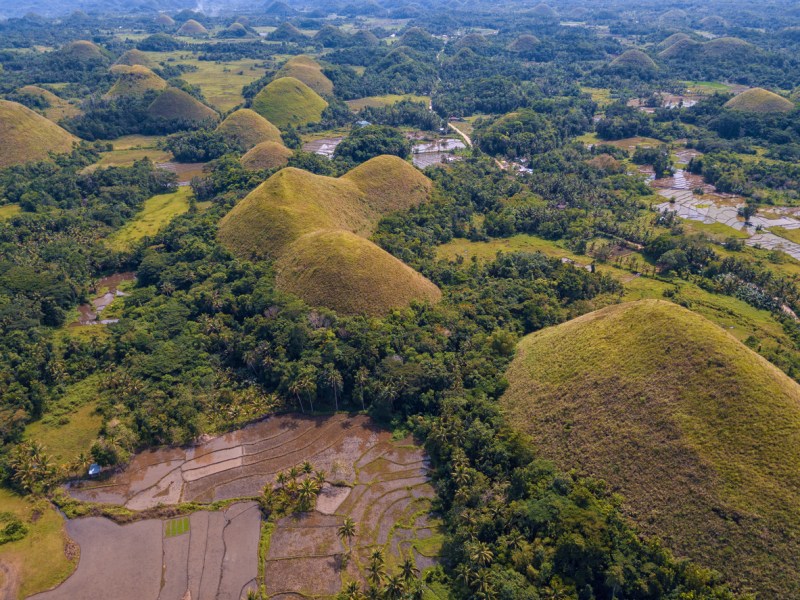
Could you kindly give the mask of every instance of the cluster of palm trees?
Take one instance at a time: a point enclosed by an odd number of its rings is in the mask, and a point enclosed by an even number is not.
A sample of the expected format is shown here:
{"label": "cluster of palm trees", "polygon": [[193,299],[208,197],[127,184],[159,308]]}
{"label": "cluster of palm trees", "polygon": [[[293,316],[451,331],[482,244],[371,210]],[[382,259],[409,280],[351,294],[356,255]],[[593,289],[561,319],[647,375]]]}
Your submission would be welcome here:
{"label": "cluster of palm trees", "polygon": [[8,462],[13,482],[26,493],[44,493],[59,479],[59,469],[46,452],[44,447],[41,443],[34,441],[24,441],[16,446],[9,455]]}
{"label": "cluster of palm trees", "polygon": [[264,495],[274,500],[280,500],[283,506],[292,506],[301,511],[307,511],[312,509],[326,479],[326,473],[321,470],[315,470],[311,462],[305,461],[301,465],[292,467],[288,470],[279,472],[276,476],[275,487],[267,486],[264,491]]}
{"label": "cluster of palm trees", "polygon": [[419,579],[420,572],[412,560],[406,559],[400,566],[399,572],[394,574],[387,573],[384,555],[382,549],[376,549],[371,553],[367,570],[367,585],[365,589],[357,582],[351,582],[347,584],[339,595],[337,600],[420,600],[423,596],[423,588]]}

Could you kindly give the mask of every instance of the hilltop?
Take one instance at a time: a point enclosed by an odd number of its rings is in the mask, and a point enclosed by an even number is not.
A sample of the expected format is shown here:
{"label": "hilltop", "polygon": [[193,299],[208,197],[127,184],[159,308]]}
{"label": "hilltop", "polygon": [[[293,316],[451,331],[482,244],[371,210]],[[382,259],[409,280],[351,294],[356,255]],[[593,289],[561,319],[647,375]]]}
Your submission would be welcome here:
{"label": "hilltop", "polygon": [[172,121],[185,121],[197,123],[210,120],[214,121],[218,120],[218,114],[213,110],[182,90],[175,88],[168,88],[153,101],[147,109],[148,115],[151,119],[160,119]]}
{"label": "hilltop", "polygon": [[115,64],[120,65],[125,65],[129,66],[140,65],[151,68],[155,65],[150,59],[145,52],[137,49],[130,49],[123,53],[118,59]]}
{"label": "hilltop", "polygon": [[281,41],[303,43],[308,42],[309,38],[300,31],[299,29],[289,22],[283,22],[274,30],[267,35],[266,38],[271,41]]}
{"label": "hilltop", "polygon": [[252,109],[281,129],[289,125],[303,125],[321,120],[322,113],[329,104],[313,90],[301,81],[291,77],[282,77],[271,82],[256,95],[252,102]]}
{"label": "hilltop", "polygon": [[541,42],[535,35],[525,34],[519,36],[509,44],[508,49],[509,51],[517,53],[525,53],[534,51],[539,46]]}
{"label": "hilltop", "polygon": [[170,16],[165,13],[160,13],[155,17],[154,22],[158,25],[165,27],[173,27],[176,23],[174,19]]}
{"label": "hilltop", "polygon": [[124,97],[140,97],[152,91],[160,91],[165,90],[168,86],[167,82],[157,75],[147,67],[142,65],[138,65],[129,66],[120,64],[112,67],[112,72],[118,76],[114,84],[105,95],[105,98],[110,99]]}
{"label": "hilltop", "polygon": [[[295,292],[309,303],[323,305],[342,312],[364,312],[382,314],[413,299],[432,301],[438,298],[438,288],[363,237],[372,233],[379,219],[386,214],[415,206],[429,199],[431,182],[411,165],[397,157],[383,156],[371,160],[338,179],[316,175],[296,168],[285,168],[268,179],[231,210],[220,223],[219,239],[233,252],[243,257],[276,260],[281,288]],[[359,298],[351,298],[357,288]],[[397,286],[408,288],[402,292]],[[355,255],[360,261],[352,262]]]}
{"label": "hilltop", "polygon": [[559,466],[606,479],[624,498],[624,508],[645,534],[659,535],[673,551],[724,573],[737,587],[757,589],[765,597],[797,597],[800,592],[800,516],[795,508],[800,504],[800,457],[795,450],[800,442],[800,387],[781,371],[714,324],[695,313],[665,301],[642,301],[612,306],[526,337],[519,345],[518,354],[507,373],[509,387],[501,402],[513,424],[534,438],[543,456],[554,460]]}
{"label": "hilltop", "polygon": [[77,63],[105,63],[109,62],[108,56],[104,50],[92,42],[84,40],[76,40],[65,45],[57,51],[63,57]]}
{"label": "hilltop", "polygon": [[4,141],[0,146],[0,168],[18,164],[47,159],[50,152],[59,153],[69,152],[78,139],[60,127],[43,116],[18,103],[4,100],[0,100],[0,139]]}
{"label": "hilltop", "polygon": [[614,59],[610,64],[610,67],[621,70],[634,70],[655,71],[658,67],[651,57],[641,50],[635,49],[630,49]]}
{"label": "hilltop", "polygon": [[276,79],[284,77],[292,77],[304,83],[318,94],[331,96],[333,93],[333,83],[328,77],[324,75],[321,65],[311,58],[307,56],[300,55],[290,58],[281,68],[276,75]]}
{"label": "hilltop", "polygon": [[241,163],[247,170],[256,170],[273,169],[286,166],[293,153],[291,150],[279,142],[273,141],[266,141],[260,143],[253,147],[245,154],[241,157]]}
{"label": "hilltop", "polygon": [[733,110],[744,112],[765,113],[788,112],[792,111],[795,107],[794,103],[768,90],[761,88],[752,88],[741,93],[725,103],[724,107]]}
{"label": "hilltop", "polygon": [[680,33],[675,33],[669,36],[658,44],[658,48],[664,49],[668,48],[677,43],[682,41],[691,40],[690,36],[685,33],[679,32]]}
{"label": "hilltop", "polygon": [[32,85],[26,85],[18,90],[19,94],[30,96],[42,99],[49,105],[43,112],[48,119],[56,123],[62,119],[74,117],[81,113],[80,109],[67,101],[59,97],[52,92],[43,88]]}
{"label": "hilltop", "polygon": [[177,34],[181,36],[198,37],[207,36],[209,33],[205,26],[193,19],[189,19],[178,28]]}
{"label": "hilltop", "polygon": [[729,59],[740,59],[758,52],[758,48],[752,44],[741,39],[730,37],[716,38],[706,42],[699,42],[687,37],[676,40],[668,46],[663,46],[664,50],[659,53],[659,57],[674,59],[698,58],[713,61],[717,61]]}
{"label": "hilltop", "polygon": [[238,146],[242,150],[246,151],[263,142],[282,142],[280,130],[266,119],[251,109],[241,109],[232,113],[222,121],[215,131],[224,137],[228,143]]}

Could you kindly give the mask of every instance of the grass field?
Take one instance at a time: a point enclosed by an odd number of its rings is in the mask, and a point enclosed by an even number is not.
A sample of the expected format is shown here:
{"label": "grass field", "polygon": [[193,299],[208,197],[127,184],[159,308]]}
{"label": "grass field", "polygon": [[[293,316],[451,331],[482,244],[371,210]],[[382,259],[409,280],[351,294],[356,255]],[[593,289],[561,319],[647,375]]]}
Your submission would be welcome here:
{"label": "grass field", "polygon": [[151,147],[147,148],[140,148],[113,150],[110,152],[103,153],[101,159],[96,163],[84,169],[83,173],[90,173],[98,169],[110,167],[125,167],[132,166],[136,161],[148,158],[155,163],[166,162],[172,159],[171,153]]}
{"label": "grass field", "polygon": [[613,102],[611,90],[607,88],[603,88],[581,87],[581,91],[590,95],[593,101],[596,102],[601,109]]}
{"label": "grass field", "polygon": [[346,101],[346,104],[354,111],[359,111],[367,107],[378,107],[390,106],[404,100],[409,100],[413,102],[423,102],[426,106],[430,105],[431,99],[429,96],[424,96],[409,94],[401,95],[387,94],[389,95],[375,96]]}
{"label": "grass field", "polygon": [[241,94],[242,88],[248,84],[264,75],[263,61],[252,59],[243,59],[235,61],[223,62],[200,61],[193,59],[179,62],[197,67],[197,71],[184,73],[181,77],[189,83],[198,86],[202,91],[207,101],[218,110],[226,112],[243,103],[244,99]]}
{"label": "grass field", "polygon": [[718,82],[696,81],[683,81],[682,83],[686,85],[688,92],[693,93],[711,95],[715,93],[726,93],[731,90],[731,86]]}
{"label": "grass field", "polygon": [[800,500],[800,457],[792,450],[800,440],[800,387],[780,371],[705,318],[667,301],[616,305],[526,337],[507,375],[511,387],[502,401],[514,423],[533,436],[542,451],[565,469],[574,468],[604,478],[624,495],[626,510],[646,533],[658,533],[677,553],[722,571],[736,584],[753,586],[774,597],[796,596],[800,586],[800,574],[792,567],[798,552],[799,516],[794,508]]}
{"label": "grass field", "polygon": [[108,238],[107,245],[113,249],[123,251],[130,249],[134,244],[146,236],[154,235],[164,225],[177,216],[189,210],[189,200],[192,192],[190,187],[182,187],[173,193],[155,196],[146,201],[143,210],[128,223]]}
{"label": "grass field", "polygon": [[25,437],[42,443],[51,457],[61,464],[70,463],[82,453],[88,453],[99,432],[102,422],[102,417],[95,413],[96,405],[96,397],[100,380],[99,376],[93,375],[78,383],[69,386],[64,395],[51,406],[46,417],[27,426],[25,432]]}
{"label": "grass field", "polygon": [[184,534],[190,532],[190,522],[189,517],[182,517],[180,518],[166,521],[165,526],[165,537],[172,537]]}
{"label": "grass field", "polygon": [[0,512],[10,512],[19,517],[29,528],[28,533],[23,539],[0,546],[0,561],[9,571],[10,577],[5,577],[0,570],[0,596],[7,600],[22,599],[38,592],[46,590],[58,584],[72,573],[77,563],[77,555],[68,560],[65,550],[66,537],[63,519],[50,504],[45,501],[33,502],[4,488],[0,488]]}
{"label": "grass field", "polygon": [[559,246],[554,242],[536,236],[525,234],[520,234],[507,238],[494,238],[485,242],[474,242],[461,238],[456,238],[446,244],[437,247],[437,259],[454,260],[460,255],[467,260],[474,256],[482,260],[490,260],[494,259],[498,251],[509,252],[541,252],[549,256],[560,258],[569,258],[579,263],[586,264],[592,262],[590,257],[577,255]]}
{"label": "grass field", "polygon": [[773,233],[783,238],[796,243],[800,243],[800,230],[794,229],[786,229],[782,227],[773,227],[769,229]]}
{"label": "grass field", "polygon": [[7,220],[16,215],[20,213],[22,209],[18,204],[13,203],[11,204],[7,204],[0,206],[0,221]]}
{"label": "grass field", "polygon": [[158,144],[165,139],[165,136],[151,136],[135,134],[120,137],[114,140],[108,140],[107,142],[112,144],[114,151],[120,151],[146,149],[153,149],[157,148]]}

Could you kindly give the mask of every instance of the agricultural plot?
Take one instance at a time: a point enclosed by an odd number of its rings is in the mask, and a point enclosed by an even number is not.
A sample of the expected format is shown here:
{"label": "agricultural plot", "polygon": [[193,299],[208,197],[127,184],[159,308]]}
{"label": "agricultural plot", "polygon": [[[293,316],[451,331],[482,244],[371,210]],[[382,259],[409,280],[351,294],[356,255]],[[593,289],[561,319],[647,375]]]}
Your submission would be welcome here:
{"label": "agricultural plot", "polygon": [[171,520],[149,519],[121,526],[101,516],[73,520],[67,523],[68,534],[81,548],[81,558],[76,572],[54,590],[34,596],[35,600],[105,600],[112,589],[115,600],[171,600],[215,598],[237,599],[246,595],[247,589],[256,589],[257,557],[261,514],[256,502],[235,503],[225,510],[216,512],[199,511],[190,516]]}
{"label": "agricultural plot", "polygon": [[[421,570],[433,565],[441,543],[436,522],[429,514],[434,491],[428,480],[426,456],[411,440],[393,441],[391,433],[375,427],[367,417],[338,415],[331,417],[277,416],[192,447],[151,450],[135,456],[128,468],[102,481],[88,481],[70,486],[69,493],[80,500],[118,504],[134,510],[191,501],[206,503],[219,500],[257,497],[277,476],[307,461],[325,473],[326,480],[316,500],[315,510],[283,517],[274,523],[262,566],[262,584],[270,597],[285,598],[301,595],[334,596],[346,581],[363,581],[370,554],[378,548],[385,552],[387,572],[407,558],[413,559]],[[164,536],[164,550],[181,538],[194,538],[204,526],[197,515],[205,515],[210,523],[219,513],[200,513],[167,521],[157,521],[159,535]],[[357,533],[350,542],[343,542],[336,533],[346,515],[357,523]],[[230,549],[238,547],[246,561],[257,561],[258,549],[244,550],[238,542],[224,546]],[[241,533],[258,537],[258,525]],[[342,557],[349,548],[353,559],[344,564]],[[59,600],[68,596],[43,596],[41,600]],[[160,595],[139,597],[168,598],[162,588]],[[83,543],[91,544],[97,542],[89,535]],[[246,581],[243,572],[234,581]]]}
{"label": "agricultural plot", "polygon": [[408,100],[412,102],[421,103],[425,103],[426,106],[430,105],[431,99],[429,96],[423,96],[411,94],[400,95],[392,94],[368,97],[346,101],[346,103],[350,109],[356,112],[368,107],[378,108],[392,105],[404,100]]}
{"label": "agricultural plot", "polygon": [[189,208],[189,198],[193,191],[188,187],[182,187],[173,193],[154,196],[146,201],[142,210],[129,222],[109,238],[107,243],[111,248],[123,251],[131,248],[134,243],[147,236],[155,235],[162,226],[167,224],[175,217],[186,212]]}

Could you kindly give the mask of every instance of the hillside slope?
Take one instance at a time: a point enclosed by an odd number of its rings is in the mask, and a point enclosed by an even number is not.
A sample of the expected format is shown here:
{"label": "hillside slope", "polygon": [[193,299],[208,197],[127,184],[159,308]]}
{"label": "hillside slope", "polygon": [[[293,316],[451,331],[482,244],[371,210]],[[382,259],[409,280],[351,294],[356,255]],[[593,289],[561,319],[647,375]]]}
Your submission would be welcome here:
{"label": "hillside slope", "polygon": [[215,131],[222,135],[227,142],[246,151],[263,142],[273,142],[282,143],[280,130],[256,112],[249,109],[239,109],[226,117]]}
{"label": "hillside slope", "polygon": [[301,55],[290,58],[276,74],[276,78],[288,77],[292,77],[304,83],[316,92],[317,94],[329,96],[333,94],[333,83],[323,72],[321,65],[308,56]]}
{"label": "hillside slope", "polygon": [[768,90],[760,88],[752,88],[741,93],[725,103],[724,107],[733,110],[744,112],[764,113],[787,112],[791,112],[795,107],[794,103]]}
{"label": "hillside slope", "polygon": [[[412,300],[437,301],[440,295],[436,286],[364,237],[372,233],[379,219],[389,213],[410,208],[428,200],[431,182],[412,166],[398,157],[377,157],[338,179],[315,175],[297,168],[285,168],[269,178],[232,209],[221,221],[218,235],[221,242],[233,252],[245,258],[276,260],[279,285],[284,289],[294,292],[311,304],[325,306],[344,313],[363,312],[382,315],[391,309],[406,305]],[[379,180],[370,176],[375,172],[382,174]]]}
{"label": "hillside slope", "polygon": [[543,454],[565,469],[573,468],[604,479],[625,497],[624,507],[644,532],[661,536],[675,552],[723,572],[739,589],[759,591],[759,597],[800,597],[800,454],[800,385],[705,318],[666,301],[643,301],[613,306],[525,337],[507,374],[510,385],[501,402],[514,425],[531,435]]}
{"label": "hillside slope", "polygon": [[320,121],[323,111],[327,108],[328,104],[325,100],[304,83],[292,77],[282,77],[271,82],[260,91],[253,100],[252,109],[278,127],[283,128],[289,125],[299,126]]}
{"label": "hillside slope", "polygon": [[0,160],[0,168],[48,158],[49,152],[62,153],[69,152],[78,139],[53,122],[24,106],[15,102],[0,100]]}

